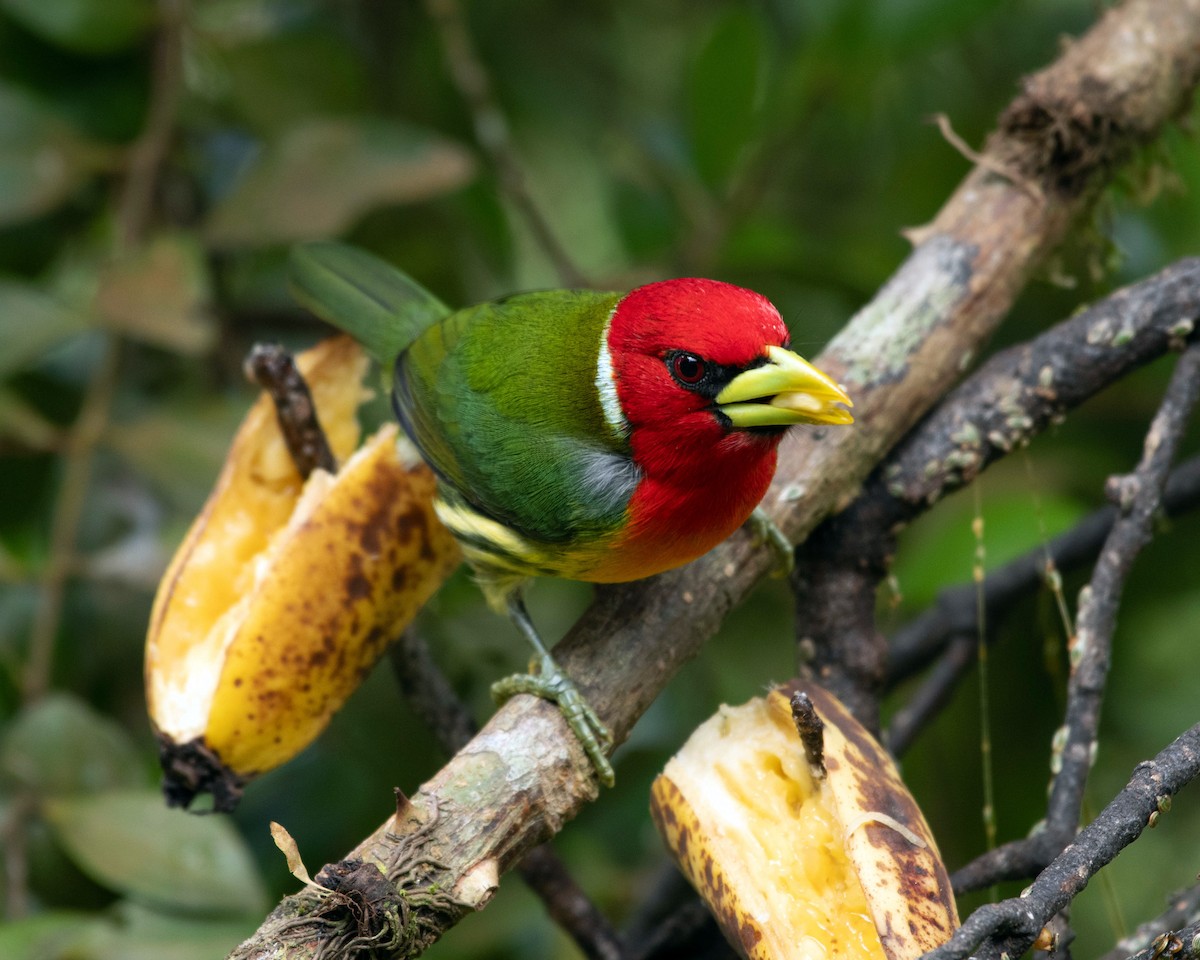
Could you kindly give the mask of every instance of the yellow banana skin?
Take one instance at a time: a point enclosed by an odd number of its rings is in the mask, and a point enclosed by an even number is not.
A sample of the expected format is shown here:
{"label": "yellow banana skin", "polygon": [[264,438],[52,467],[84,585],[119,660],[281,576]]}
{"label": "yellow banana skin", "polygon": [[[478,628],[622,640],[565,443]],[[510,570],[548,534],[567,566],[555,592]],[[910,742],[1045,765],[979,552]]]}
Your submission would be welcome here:
{"label": "yellow banana skin", "polygon": [[246,780],[287,761],[315,739],[387,647],[461,561],[457,544],[432,512],[436,479],[393,425],[383,427],[356,451],[359,433],[354,413],[365,394],[360,384],[368,362],[350,338],[334,338],[297,357],[332,449],[342,466],[334,476],[320,469],[303,481],[286,450],[270,401],[264,396],[253,407],[236,436],[216,487],[164,576],[153,608],[146,649],[147,698],[151,719],[159,735],[168,800],[186,805],[197,792],[212,792],[218,809],[233,807]]}
{"label": "yellow banana skin", "polygon": [[[756,960],[913,960],[947,939],[959,924],[949,880],[929,827],[886,752],[831,694],[816,685],[795,683],[738,707],[724,707],[697,730],[653,784],[651,808],[657,827],[691,883],[701,893],[731,944],[744,956]],[[815,776],[808,764],[792,720],[789,699],[798,688],[807,692],[823,722],[826,777]]]}

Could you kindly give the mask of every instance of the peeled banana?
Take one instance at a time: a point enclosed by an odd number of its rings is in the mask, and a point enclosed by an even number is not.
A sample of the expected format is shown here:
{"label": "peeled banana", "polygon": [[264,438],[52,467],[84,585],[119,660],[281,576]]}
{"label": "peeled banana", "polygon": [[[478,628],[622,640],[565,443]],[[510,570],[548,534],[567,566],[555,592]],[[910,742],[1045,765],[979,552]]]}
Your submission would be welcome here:
{"label": "peeled banana", "polygon": [[247,779],[286,762],[314,739],[392,641],[460,562],[459,547],[433,514],[434,476],[394,425],[386,425],[359,447],[358,405],[368,396],[361,383],[369,361],[349,337],[336,337],[297,357],[330,447],[341,466],[335,475],[319,469],[303,480],[287,450],[269,398],[260,398],[239,429],[215,488],[163,577],[153,607],[146,645],[146,689],[150,717],[158,735],[168,802],[187,806],[197,793],[212,792],[216,809],[232,809]]}
{"label": "peeled banana", "polygon": [[[652,811],[657,827],[691,883],[702,894],[732,946],[751,960],[910,960],[948,939],[959,923],[948,878],[928,826],[885,751],[831,694],[814,684],[793,685],[736,707],[725,706],[694,732],[652,786]],[[824,768],[807,760],[793,717],[789,697],[802,688],[824,723]]]}

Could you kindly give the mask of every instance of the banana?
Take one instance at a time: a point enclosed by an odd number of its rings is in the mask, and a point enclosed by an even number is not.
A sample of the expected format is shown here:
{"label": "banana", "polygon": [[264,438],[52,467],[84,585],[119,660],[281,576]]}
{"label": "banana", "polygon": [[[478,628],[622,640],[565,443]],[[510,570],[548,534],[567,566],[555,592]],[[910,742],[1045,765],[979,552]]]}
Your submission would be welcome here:
{"label": "banana", "polygon": [[342,465],[335,475],[319,469],[303,480],[288,453],[269,398],[261,396],[240,427],[212,494],[165,573],[156,595],[147,636],[145,666],[148,711],[159,739],[166,797],[173,804],[187,806],[197,793],[212,792],[216,809],[233,809],[247,780],[285,762],[314,740],[391,642],[461,561],[456,542],[433,515],[435,477],[394,425],[386,425],[359,447],[356,409],[368,395],[361,383],[369,362],[353,339],[337,336],[297,357],[332,452]]}
{"label": "banana", "polygon": [[[948,878],[929,827],[886,752],[831,694],[816,685],[795,683],[737,707],[724,706],[694,732],[652,785],[651,808],[657,827],[687,877],[703,896],[733,947],[752,960],[912,960],[947,939],[959,924]],[[824,724],[824,769],[806,759],[788,701],[797,689],[806,692]]]}

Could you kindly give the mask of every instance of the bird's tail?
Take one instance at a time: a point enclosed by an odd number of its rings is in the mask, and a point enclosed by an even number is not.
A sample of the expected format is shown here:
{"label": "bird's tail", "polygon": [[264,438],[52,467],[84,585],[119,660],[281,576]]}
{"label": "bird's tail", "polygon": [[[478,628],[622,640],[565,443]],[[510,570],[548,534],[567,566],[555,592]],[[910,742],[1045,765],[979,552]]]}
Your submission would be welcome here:
{"label": "bird's tail", "polygon": [[289,259],[289,286],[296,300],[319,317],[355,338],[388,374],[397,355],[430,326],[450,313],[449,309],[435,296],[399,269],[370,253],[342,243],[322,241],[294,246]]}

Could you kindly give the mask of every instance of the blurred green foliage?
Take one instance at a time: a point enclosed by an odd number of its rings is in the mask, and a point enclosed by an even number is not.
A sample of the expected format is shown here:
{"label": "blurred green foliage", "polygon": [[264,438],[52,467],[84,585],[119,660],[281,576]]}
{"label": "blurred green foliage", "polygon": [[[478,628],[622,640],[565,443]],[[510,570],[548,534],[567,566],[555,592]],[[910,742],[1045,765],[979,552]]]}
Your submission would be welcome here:
{"label": "blurred green foliage", "polygon": [[[3,958],[220,957],[293,882],[268,836],[268,820],[284,822],[310,866],[335,859],[387,815],[394,784],[411,792],[442,758],[379,670],[312,749],[252,786],[233,820],[164,811],[155,794],[155,749],[141,695],[141,648],[153,589],[170,553],[200,506],[251,393],[240,377],[240,357],[260,338],[305,346],[325,332],[286,297],[283,265],[292,240],[338,235],[390,258],[452,305],[561,281],[485,151],[423,7],[386,0],[0,0],[0,809],[6,865]],[[968,167],[927,120],[944,112],[967,142],[978,144],[1024,74],[1054,59],[1061,35],[1083,31],[1097,11],[1091,0],[861,0],[547,3],[467,4],[466,15],[531,195],[563,249],[595,286],[618,288],[665,275],[706,274],[760,289],[780,306],[803,353],[814,353],[906,256],[900,230],[928,220]],[[781,584],[765,586],[647,713],[617,757],[618,782],[555,842],[594,897],[620,921],[636,910],[665,859],[646,815],[647,785],[666,758],[721,700],[739,702],[792,673],[790,606]],[[1098,810],[1134,766],[1196,720],[1192,670],[1200,609],[1198,521],[1182,518],[1140,561],[1124,605],[1091,803]],[[1176,128],[1139,161],[1015,309],[999,340],[1015,343],[1112,288],[1195,250],[1200,236],[1200,149]],[[989,566],[1035,546],[1099,504],[1105,475],[1131,469],[1167,371],[1161,363],[1098,397],[1066,423],[984,477],[980,496]],[[1022,836],[1040,815],[1063,689],[1063,629],[1049,595],[1031,598],[1006,619],[990,663],[1000,839]],[[978,692],[970,683],[904,762],[952,867],[981,851]],[[1104,948],[1196,873],[1178,838],[1200,831],[1194,802],[1184,801],[1080,898],[1072,916],[1085,954]],[[483,718],[489,681],[518,664],[524,652],[460,575],[422,618],[445,670]],[[881,622],[894,627],[971,573],[975,503],[970,493],[951,498],[905,534],[896,573],[900,596],[881,601]],[[529,894],[510,878],[491,908],[452,930],[433,956],[558,957],[570,951]],[[550,582],[533,591],[533,611],[550,637],[565,629],[588,602],[586,587]]]}

